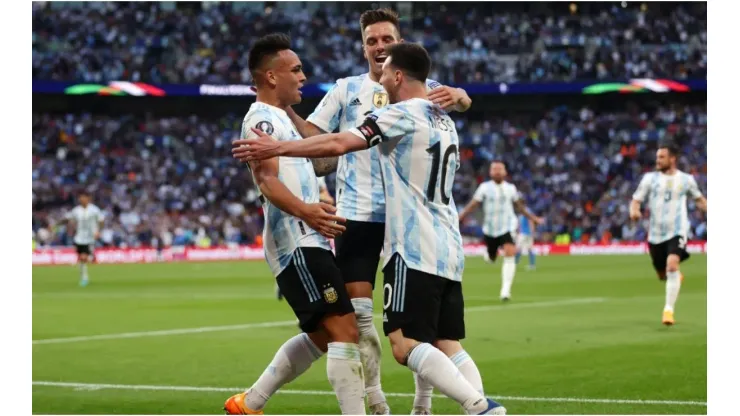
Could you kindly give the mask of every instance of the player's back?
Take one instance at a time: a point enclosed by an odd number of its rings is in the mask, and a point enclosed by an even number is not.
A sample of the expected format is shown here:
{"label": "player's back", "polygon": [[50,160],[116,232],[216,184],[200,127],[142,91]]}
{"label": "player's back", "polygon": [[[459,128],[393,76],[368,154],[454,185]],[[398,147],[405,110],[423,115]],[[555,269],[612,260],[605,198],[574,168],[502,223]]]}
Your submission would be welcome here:
{"label": "player's back", "polygon": [[452,194],[455,173],[459,167],[459,140],[453,121],[440,107],[424,99],[416,98],[389,106],[387,113],[398,117],[396,124],[383,131],[390,141],[378,147],[379,151],[386,197],[386,238],[385,243],[386,263],[394,253],[399,253],[410,268],[457,281],[463,280],[464,256],[456,208]]}
{"label": "player's back", "polygon": [[648,240],[652,243],[660,243],[676,236],[687,237],[690,226],[687,207],[687,197],[695,198],[701,195],[696,182],[692,175],[678,170],[672,175],[668,175],[661,172],[650,172],[644,175],[633,198],[642,201],[648,198],[648,207],[650,212]]}
{"label": "player's back", "polygon": [[[276,277],[290,263],[294,250],[299,247],[318,247],[330,250],[331,248],[327,240],[317,232],[309,227],[299,219],[285,213],[273,205],[265,198],[260,195],[263,205],[265,221],[263,235],[263,242],[266,259]],[[256,128],[263,131],[279,141],[301,140],[302,138],[284,110],[261,102],[254,102],[243,120],[242,133],[244,137],[256,137],[250,128]],[[297,197],[306,203],[319,203],[318,183],[311,161],[304,158],[278,158],[279,170],[278,179]]]}
{"label": "player's back", "polygon": [[[336,192],[338,215],[354,221],[379,222],[385,221],[385,203],[381,170],[376,149],[369,149],[365,151],[349,153],[339,157],[336,179],[337,181]],[[381,84],[371,79],[368,73],[344,78],[337,81],[307,120],[327,132],[348,130],[357,127],[370,113],[388,105],[388,95]],[[427,90],[441,86],[438,82],[427,79]]]}

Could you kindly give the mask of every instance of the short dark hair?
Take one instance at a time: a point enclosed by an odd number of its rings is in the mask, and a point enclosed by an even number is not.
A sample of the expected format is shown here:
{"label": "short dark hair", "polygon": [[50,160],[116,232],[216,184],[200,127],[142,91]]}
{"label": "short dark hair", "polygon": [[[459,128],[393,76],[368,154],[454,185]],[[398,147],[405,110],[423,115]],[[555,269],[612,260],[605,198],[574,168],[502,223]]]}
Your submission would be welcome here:
{"label": "short dark hair", "polygon": [[262,37],[257,40],[249,51],[248,60],[248,67],[254,79],[254,71],[262,65],[266,59],[275,55],[281,51],[291,49],[291,40],[289,36],[283,33],[273,33]]}
{"label": "short dark hair", "polygon": [[413,43],[398,43],[387,46],[386,50],[390,58],[391,56],[391,65],[401,70],[406,75],[420,82],[425,82],[431,69],[431,60],[426,50],[420,45]]}
{"label": "short dark hair", "polygon": [[658,150],[662,149],[666,149],[668,151],[669,155],[674,157],[678,156],[678,149],[674,144],[670,143],[663,143],[658,145]]}
{"label": "short dark hair", "polygon": [[494,164],[500,164],[504,166],[504,168],[508,170],[507,165],[505,161],[501,159],[493,159],[489,165],[489,167]]}
{"label": "short dark hair", "polygon": [[377,23],[384,22],[389,22],[394,25],[400,37],[400,28],[399,17],[397,13],[391,9],[387,8],[380,8],[382,9],[368,10],[362,13],[360,17],[360,26],[364,37],[364,31],[367,26]]}

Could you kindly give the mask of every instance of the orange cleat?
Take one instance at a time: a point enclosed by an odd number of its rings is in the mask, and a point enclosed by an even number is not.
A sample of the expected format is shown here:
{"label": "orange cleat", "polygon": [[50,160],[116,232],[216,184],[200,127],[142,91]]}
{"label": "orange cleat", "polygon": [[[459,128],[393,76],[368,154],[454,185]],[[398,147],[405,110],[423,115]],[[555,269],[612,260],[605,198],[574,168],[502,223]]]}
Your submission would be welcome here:
{"label": "orange cleat", "polygon": [[663,313],[662,319],[662,323],[667,326],[671,326],[675,323],[674,318],[674,313],[671,311],[665,310]]}
{"label": "orange cleat", "polygon": [[246,396],[246,392],[231,396],[224,404],[224,409],[227,415],[264,415],[263,411],[255,411],[248,408],[245,403]]}

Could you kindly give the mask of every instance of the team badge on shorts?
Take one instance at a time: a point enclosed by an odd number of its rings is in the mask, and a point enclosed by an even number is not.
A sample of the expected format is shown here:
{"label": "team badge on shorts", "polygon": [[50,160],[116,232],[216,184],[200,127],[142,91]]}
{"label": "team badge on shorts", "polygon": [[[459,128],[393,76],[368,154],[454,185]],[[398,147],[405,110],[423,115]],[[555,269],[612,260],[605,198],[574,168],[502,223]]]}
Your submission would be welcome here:
{"label": "team badge on shorts", "polygon": [[324,298],[327,303],[335,303],[338,299],[338,295],[336,291],[333,287],[329,287],[325,289],[324,288],[323,294],[324,292]]}
{"label": "team badge on shorts", "polygon": [[377,108],[381,108],[387,105],[388,103],[388,96],[386,92],[375,92],[372,99],[373,103]]}

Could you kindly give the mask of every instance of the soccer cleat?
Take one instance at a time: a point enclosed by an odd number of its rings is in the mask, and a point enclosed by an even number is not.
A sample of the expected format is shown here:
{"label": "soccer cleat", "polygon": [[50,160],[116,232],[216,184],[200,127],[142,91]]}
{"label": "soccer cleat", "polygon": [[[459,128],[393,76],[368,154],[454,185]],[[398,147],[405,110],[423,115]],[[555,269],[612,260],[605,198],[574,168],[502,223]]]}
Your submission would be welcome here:
{"label": "soccer cleat", "polygon": [[82,279],[81,281],[80,279],[79,285],[80,287],[84,287],[88,286],[89,282],[89,280],[87,279]]}
{"label": "soccer cleat", "polygon": [[415,406],[417,407],[414,407],[411,413],[411,415],[432,415],[431,410],[431,409],[425,407],[419,406]]}
{"label": "soccer cleat", "polygon": [[506,415],[506,408],[500,404],[493,400],[487,397],[488,408],[483,412],[479,413],[479,415]]}
{"label": "soccer cleat", "polygon": [[391,414],[390,409],[387,403],[388,402],[383,402],[370,406],[370,415],[389,415]]}
{"label": "soccer cleat", "polygon": [[247,393],[245,392],[231,396],[224,404],[224,409],[227,415],[264,415],[263,411],[256,411],[252,410],[247,407],[245,402]]}
{"label": "soccer cleat", "polygon": [[662,323],[667,326],[671,326],[675,323],[674,318],[674,314],[672,311],[666,310],[663,313],[662,319]]}

